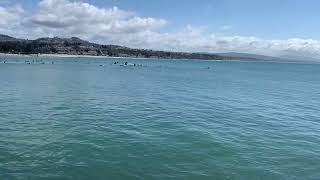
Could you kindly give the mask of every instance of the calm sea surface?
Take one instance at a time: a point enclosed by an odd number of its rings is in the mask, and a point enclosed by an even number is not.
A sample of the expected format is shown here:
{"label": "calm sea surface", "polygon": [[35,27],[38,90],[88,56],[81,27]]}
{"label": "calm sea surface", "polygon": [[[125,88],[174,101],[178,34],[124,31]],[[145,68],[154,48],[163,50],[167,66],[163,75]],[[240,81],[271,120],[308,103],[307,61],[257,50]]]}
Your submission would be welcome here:
{"label": "calm sea surface", "polygon": [[[149,179],[188,179],[193,180],[212,179],[320,179],[320,64],[307,64],[252,62],[177,61],[169,60],[142,60],[85,58],[21,57],[0,57],[7,60],[6,64],[0,63],[0,180],[49,179],[98,179]],[[127,67],[111,64],[116,61],[141,64],[143,66]],[[32,60],[42,60],[46,64],[32,63]],[[31,64],[24,63],[31,60]]]}

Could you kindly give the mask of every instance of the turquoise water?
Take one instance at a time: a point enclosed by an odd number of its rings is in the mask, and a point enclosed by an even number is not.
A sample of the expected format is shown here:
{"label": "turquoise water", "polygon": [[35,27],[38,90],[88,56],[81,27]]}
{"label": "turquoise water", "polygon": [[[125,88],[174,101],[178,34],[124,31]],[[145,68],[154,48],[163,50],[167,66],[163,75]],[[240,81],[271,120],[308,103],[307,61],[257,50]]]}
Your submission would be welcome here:
{"label": "turquoise water", "polygon": [[300,64],[261,62],[236,62],[145,60],[130,60],[130,62],[142,64],[138,67],[125,67],[110,64],[115,61],[123,62],[127,59],[61,58],[41,58],[46,64],[25,64],[26,59],[32,61],[35,57],[5,57],[7,64],[0,63],[0,179],[160,179],[294,179],[318,179],[320,175],[320,64]]}

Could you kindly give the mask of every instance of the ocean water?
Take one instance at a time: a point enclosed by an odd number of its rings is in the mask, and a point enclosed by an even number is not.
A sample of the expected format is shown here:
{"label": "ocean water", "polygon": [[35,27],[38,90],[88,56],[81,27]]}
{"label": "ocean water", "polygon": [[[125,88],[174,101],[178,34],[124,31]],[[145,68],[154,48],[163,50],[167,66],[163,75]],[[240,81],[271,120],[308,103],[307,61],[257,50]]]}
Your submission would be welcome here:
{"label": "ocean water", "polygon": [[[0,58],[8,61],[0,64],[0,180],[49,179],[116,179],[149,179],[194,179],[198,180],[207,179],[320,179],[320,64],[257,62],[186,61],[88,58],[27,57],[10,56]],[[127,67],[111,64],[116,61],[136,63],[143,66]],[[46,64],[31,63],[40,59]]]}

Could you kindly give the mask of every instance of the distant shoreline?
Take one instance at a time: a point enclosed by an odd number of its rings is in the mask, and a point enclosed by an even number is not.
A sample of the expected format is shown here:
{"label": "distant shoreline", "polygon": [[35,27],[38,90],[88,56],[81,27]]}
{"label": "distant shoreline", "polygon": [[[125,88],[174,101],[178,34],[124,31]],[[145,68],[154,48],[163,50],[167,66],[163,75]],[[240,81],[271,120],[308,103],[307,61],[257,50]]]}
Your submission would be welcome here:
{"label": "distant shoreline", "polygon": [[170,58],[172,59],[166,58],[159,58],[151,57],[153,58],[137,57],[124,57],[118,56],[120,57],[114,56],[102,56],[82,55],[60,54],[20,54],[4,53],[0,53],[0,56],[12,56],[31,57],[48,57],[67,58],[88,58],[107,59],[126,59],[131,60],[129,59],[138,60],[163,60],[182,61],[200,61],[219,62],[263,62],[278,63],[282,63],[307,64],[320,64],[320,62],[312,61],[292,61],[294,60],[288,61],[280,61],[272,60],[274,61],[266,60],[252,60],[238,59],[234,58],[217,60],[213,60],[207,59],[209,60],[201,59],[176,59]]}
{"label": "distant shoreline", "polygon": [[105,45],[93,43],[81,39],[76,37],[66,38],[62,38],[56,37],[52,38],[46,37],[33,40],[23,39],[19,39],[5,35],[0,35],[0,52],[7,54],[20,54],[30,56],[34,56],[41,52],[41,56],[68,57],[82,57],[123,58],[156,59],[185,59],[208,60],[220,60],[229,59],[230,57],[226,56],[222,56],[214,54],[209,53],[185,52],[179,52],[158,50],[148,49],[139,49],[116,45]]}
{"label": "distant shoreline", "polygon": [[[85,55],[79,55],[63,54],[20,54],[4,53],[0,53],[0,55],[7,56],[18,56],[35,57],[80,57],[97,58],[124,58],[126,57],[121,57],[105,56],[101,56]],[[132,57],[127,57],[130,58]]]}
{"label": "distant shoreline", "polygon": [[[144,59],[146,60],[151,59],[168,60],[193,60],[191,59],[174,59],[156,58],[148,58],[130,57],[126,57],[108,56],[99,56],[83,55],[79,55],[61,54],[39,54],[41,55],[35,54],[20,54],[4,53],[0,53],[0,56],[13,56],[30,57],[50,57],[67,58],[88,58],[111,59]],[[205,61],[207,60],[203,60],[201,61]],[[211,61],[213,60],[209,60],[207,61]]]}
{"label": "distant shoreline", "polygon": [[179,59],[159,58],[155,58],[135,57],[130,57],[112,56],[100,56],[84,55],[80,55],[62,54],[24,54],[20,54],[4,53],[0,53],[0,56],[13,56],[32,57],[50,57],[69,58],[95,58],[104,59],[102,58],[111,59],[136,59],[147,60],[151,59],[166,60],[184,61],[186,60],[205,61],[237,61],[235,60],[213,60],[195,59]]}

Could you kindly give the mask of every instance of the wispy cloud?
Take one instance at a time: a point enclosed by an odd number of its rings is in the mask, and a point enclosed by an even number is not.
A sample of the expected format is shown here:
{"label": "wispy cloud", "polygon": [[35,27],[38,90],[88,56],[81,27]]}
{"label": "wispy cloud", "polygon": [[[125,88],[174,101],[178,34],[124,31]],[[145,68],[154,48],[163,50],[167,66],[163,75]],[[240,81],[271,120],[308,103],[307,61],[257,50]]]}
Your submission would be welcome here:
{"label": "wispy cloud", "polygon": [[17,4],[17,5],[9,7],[1,7],[0,5],[0,20],[1,18],[0,25],[0,31],[4,33],[13,32],[15,31],[15,28],[20,28],[20,24],[22,19],[22,14],[24,11],[21,5]]}
{"label": "wispy cloud", "polygon": [[225,26],[221,26],[219,29],[222,31],[226,31],[230,30],[234,28],[232,25],[223,25]]}

